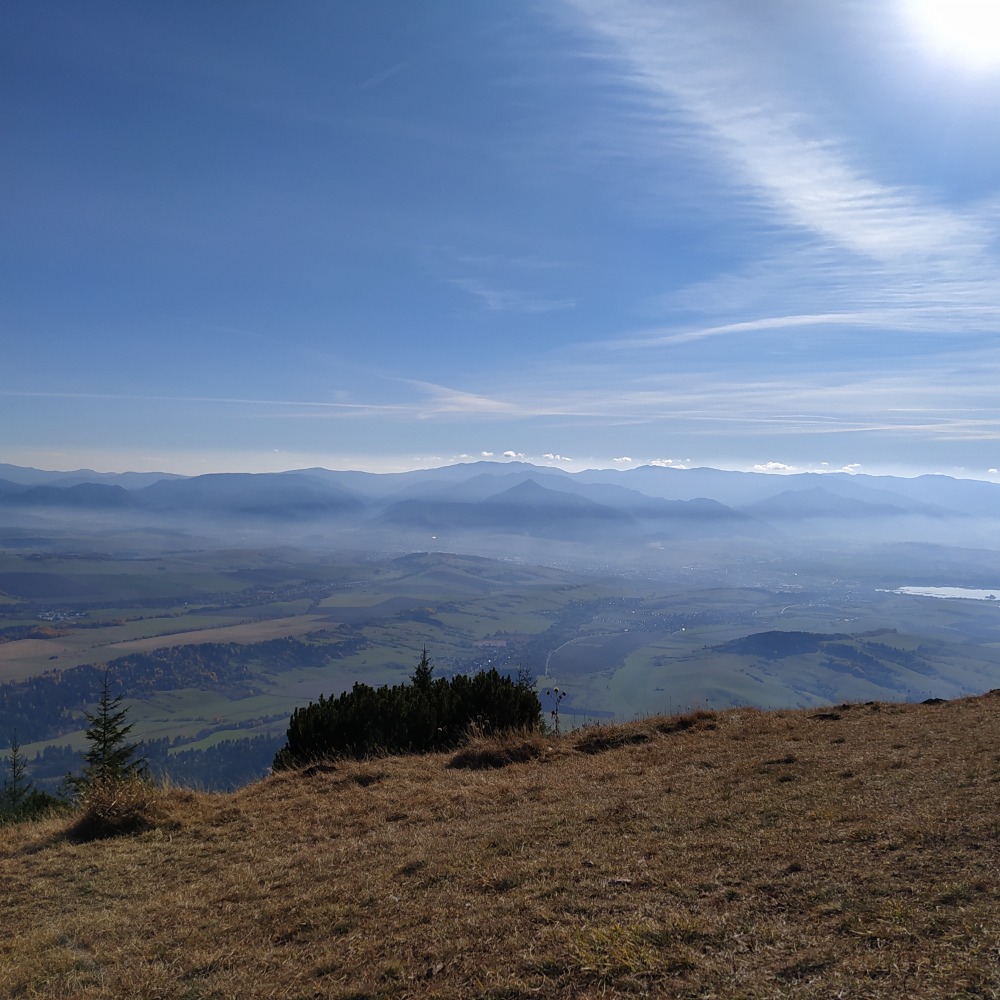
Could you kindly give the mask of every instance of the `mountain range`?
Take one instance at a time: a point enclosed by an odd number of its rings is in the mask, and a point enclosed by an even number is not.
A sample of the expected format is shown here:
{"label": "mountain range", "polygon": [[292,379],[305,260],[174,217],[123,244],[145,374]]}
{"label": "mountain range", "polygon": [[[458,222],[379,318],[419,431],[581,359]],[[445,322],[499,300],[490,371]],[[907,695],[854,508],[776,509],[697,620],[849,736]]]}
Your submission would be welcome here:
{"label": "mountain range", "polygon": [[316,468],[265,474],[224,473],[187,477],[156,473],[55,472],[0,464],[0,527],[25,527],[55,521],[207,531],[282,531],[352,533],[361,545],[376,537],[398,538],[407,545],[446,537],[518,537],[569,543],[636,543],[699,538],[781,541],[839,532],[850,538],[876,537],[883,541],[943,541],[994,547],[1000,526],[1000,484],[935,475],[910,478],[840,473],[773,474],[644,466],[628,470],[589,470],[577,473],[522,463],[477,462],[402,473],[381,474]]}

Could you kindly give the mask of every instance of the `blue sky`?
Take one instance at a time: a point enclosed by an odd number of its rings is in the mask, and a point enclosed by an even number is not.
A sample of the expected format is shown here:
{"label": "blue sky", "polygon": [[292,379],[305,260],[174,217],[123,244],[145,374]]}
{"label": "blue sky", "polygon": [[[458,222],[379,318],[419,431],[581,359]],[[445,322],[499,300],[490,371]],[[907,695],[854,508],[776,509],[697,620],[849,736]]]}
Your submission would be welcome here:
{"label": "blue sky", "polygon": [[154,3],[13,0],[0,12],[0,461],[54,468],[265,471],[301,467],[400,469],[505,455],[572,468],[655,462],[741,468],[842,469],[1000,478],[1000,21],[974,0],[677,0],[605,0],[247,3],[242,0]]}

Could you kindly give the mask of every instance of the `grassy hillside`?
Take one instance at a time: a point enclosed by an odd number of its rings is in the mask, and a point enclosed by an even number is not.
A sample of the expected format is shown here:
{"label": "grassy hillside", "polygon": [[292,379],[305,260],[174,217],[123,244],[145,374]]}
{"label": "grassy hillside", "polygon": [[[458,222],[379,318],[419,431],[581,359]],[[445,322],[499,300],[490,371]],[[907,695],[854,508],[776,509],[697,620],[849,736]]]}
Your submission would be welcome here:
{"label": "grassy hillside", "polygon": [[560,738],[513,738],[501,747],[481,741],[462,753],[332,764],[279,775],[231,795],[159,791],[144,808],[148,827],[139,834],[81,842],[70,837],[72,818],[3,828],[0,849],[5,934],[0,939],[0,996],[57,998],[302,998],[671,996],[676,997],[917,997],[995,996],[1000,988],[1000,870],[996,862],[1000,815],[1000,698],[989,696],[928,705],[866,704],[829,710],[708,712],[569,733]]}

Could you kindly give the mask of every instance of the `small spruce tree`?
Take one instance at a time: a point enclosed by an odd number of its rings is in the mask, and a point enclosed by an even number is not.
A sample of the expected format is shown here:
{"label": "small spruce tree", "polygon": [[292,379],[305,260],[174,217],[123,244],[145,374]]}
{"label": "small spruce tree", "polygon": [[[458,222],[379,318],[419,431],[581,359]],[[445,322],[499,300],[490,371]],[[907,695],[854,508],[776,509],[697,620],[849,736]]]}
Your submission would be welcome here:
{"label": "small spruce tree", "polygon": [[8,770],[8,777],[4,780],[2,792],[0,799],[0,811],[16,817],[21,811],[32,789],[27,780],[26,775],[27,763],[15,733],[10,745],[10,752],[7,760]]}
{"label": "small spruce tree", "polygon": [[411,676],[411,682],[414,688],[419,691],[425,692],[430,688],[433,672],[433,668],[430,662],[426,647],[424,646],[421,657]]}
{"label": "small spruce tree", "polygon": [[8,773],[0,790],[0,824],[29,820],[42,817],[64,807],[65,801],[44,791],[39,790],[27,777],[28,762],[15,733],[10,745],[6,766]]}
{"label": "small spruce tree", "polygon": [[148,766],[146,758],[136,755],[141,743],[129,741],[129,736],[134,727],[134,723],[127,723],[127,708],[122,707],[123,695],[111,698],[109,676],[105,670],[101,696],[94,713],[84,713],[88,724],[85,735],[90,747],[84,754],[85,767],[82,776],[69,778],[70,785],[78,791],[90,786],[111,781],[146,777]]}

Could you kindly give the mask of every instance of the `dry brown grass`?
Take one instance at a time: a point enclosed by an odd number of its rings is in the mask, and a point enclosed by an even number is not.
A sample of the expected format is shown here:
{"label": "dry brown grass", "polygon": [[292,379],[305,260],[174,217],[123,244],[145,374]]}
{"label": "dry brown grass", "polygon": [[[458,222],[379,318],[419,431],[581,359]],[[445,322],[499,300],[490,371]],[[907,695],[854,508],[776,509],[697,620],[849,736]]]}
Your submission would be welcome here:
{"label": "dry brown grass", "polygon": [[508,766],[484,769],[449,767],[456,754],[332,763],[278,776],[230,796],[165,790],[147,807],[148,828],[138,834],[75,843],[64,819],[4,829],[0,857],[4,935],[0,936],[0,996],[60,998],[221,998],[558,997],[992,997],[1000,993],[1000,868],[997,863],[1000,795],[1000,698],[986,697],[936,705],[842,707],[836,713],[734,711],[616,726],[536,742],[537,757]]}
{"label": "dry brown grass", "polygon": [[542,756],[547,747],[547,739],[542,733],[528,731],[515,733],[485,734],[477,727],[472,727],[463,748],[452,756],[447,767],[477,770],[488,770],[526,762]]}
{"label": "dry brown grass", "polygon": [[80,796],[79,807],[67,831],[67,836],[74,841],[80,842],[138,833],[157,827],[169,826],[171,822],[172,804],[167,791],[137,777],[125,777],[95,782],[86,787]]}

